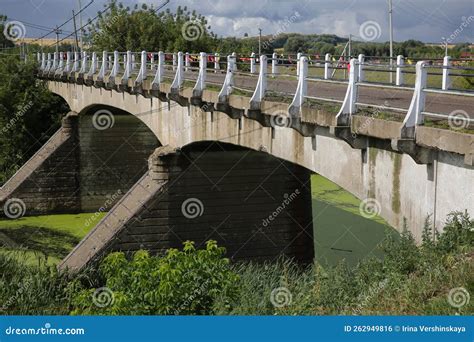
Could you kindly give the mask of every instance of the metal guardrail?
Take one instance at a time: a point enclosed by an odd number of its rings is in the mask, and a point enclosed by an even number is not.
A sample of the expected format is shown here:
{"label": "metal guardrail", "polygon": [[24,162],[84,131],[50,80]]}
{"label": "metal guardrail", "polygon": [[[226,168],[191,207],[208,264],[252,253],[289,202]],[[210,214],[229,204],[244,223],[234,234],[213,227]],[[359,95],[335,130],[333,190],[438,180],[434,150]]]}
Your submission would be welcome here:
{"label": "metal guardrail", "polygon": [[[270,56],[264,55],[257,57],[254,52],[249,56],[238,56],[234,53],[226,56],[205,53],[195,54],[187,53],[143,52],[108,52],[104,51],[99,53],[77,52],[38,54],[39,69],[44,76],[51,77],[63,76],[70,77],[75,74],[85,79],[104,81],[107,77],[110,82],[126,85],[132,79],[135,86],[139,86],[151,75],[153,89],[158,89],[165,78],[172,79],[171,89],[180,89],[186,80],[196,82],[192,92],[196,96],[200,96],[205,88],[208,73],[225,75],[219,95],[219,101],[225,102],[234,89],[251,92],[250,107],[258,110],[269,91],[268,80],[277,81],[283,78],[296,78],[298,82],[294,93],[284,92],[293,96],[289,109],[289,115],[297,118],[301,116],[301,109],[306,99],[324,101],[342,104],[337,116],[337,121],[343,124],[349,122],[350,116],[356,113],[358,107],[372,107],[406,114],[403,124],[403,128],[411,128],[423,124],[425,116],[448,119],[450,115],[441,113],[433,113],[425,111],[425,94],[430,93],[473,97],[474,92],[451,89],[451,76],[474,77],[474,74],[455,74],[453,70],[470,71],[474,68],[452,66],[450,57],[444,57],[442,65],[436,65],[426,61],[418,61],[415,67],[415,87],[406,86],[403,76],[409,72],[403,56],[398,56],[395,64],[366,62],[364,54],[352,59],[348,62],[344,61],[333,62],[331,55],[326,54],[324,60],[311,60],[306,56],[299,54],[294,75],[288,69],[284,74],[279,69],[296,65],[274,53]],[[378,88],[383,89],[409,91],[414,92],[408,109],[364,103],[358,101],[358,87]],[[332,84],[341,84],[348,87],[343,101],[308,95],[308,82],[316,82]],[[394,72],[396,76],[395,84],[366,81],[366,71],[388,73]],[[235,75],[256,78],[256,85],[254,89],[239,88],[235,84]],[[429,75],[442,75],[441,89],[427,88],[427,79]],[[343,70],[348,72],[348,80],[339,80],[334,78],[335,70]],[[310,75],[310,70],[322,69],[322,76]],[[473,122],[468,116],[457,119]],[[433,69],[438,69],[442,72],[428,72]],[[221,69],[221,64],[227,65],[225,69]]]}

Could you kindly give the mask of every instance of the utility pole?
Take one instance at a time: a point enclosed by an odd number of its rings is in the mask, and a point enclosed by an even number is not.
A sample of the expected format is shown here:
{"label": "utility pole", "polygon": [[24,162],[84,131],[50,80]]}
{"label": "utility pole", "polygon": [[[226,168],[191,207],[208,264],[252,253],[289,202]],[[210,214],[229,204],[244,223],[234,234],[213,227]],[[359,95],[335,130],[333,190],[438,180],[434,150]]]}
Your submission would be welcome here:
{"label": "utility pole", "polygon": [[75,11],[73,10],[72,9],[73,18],[74,28],[75,38],[76,48],[78,52],[80,51],[79,46],[78,35],[76,21]]}
{"label": "utility pole", "polygon": [[352,34],[349,34],[349,40],[348,51],[349,61],[350,61],[352,54]]}
{"label": "utility pole", "polygon": [[[82,16],[82,10],[81,12],[82,7],[81,0],[78,0],[79,10],[79,24],[82,29],[83,25]],[[81,50],[83,47],[83,36],[82,31],[81,29],[80,38],[80,44]],[[76,33],[77,35],[77,32]]]}
{"label": "utility pole", "polygon": [[393,23],[392,17],[393,15],[393,11],[392,0],[389,0],[389,21],[390,45],[390,83],[393,83],[393,76],[392,72],[393,68]]}
{"label": "utility pole", "polygon": [[57,25],[54,31],[56,35],[56,51],[58,54],[59,50],[59,34],[62,33],[62,30],[59,29]]}
{"label": "utility pole", "polygon": [[257,29],[259,30],[259,59],[261,55],[261,42],[262,34],[262,30],[261,28]]}

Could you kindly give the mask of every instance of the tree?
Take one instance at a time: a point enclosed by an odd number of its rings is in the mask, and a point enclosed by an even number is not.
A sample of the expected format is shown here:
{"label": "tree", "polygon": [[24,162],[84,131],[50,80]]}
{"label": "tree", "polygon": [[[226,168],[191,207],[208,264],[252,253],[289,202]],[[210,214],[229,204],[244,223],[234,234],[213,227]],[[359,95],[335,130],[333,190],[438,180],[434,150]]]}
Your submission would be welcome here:
{"label": "tree", "polygon": [[136,4],[133,10],[114,0],[110,0],[105,6],[108,10],[101,14],[96,22],[90,24],[87,39],[95,49],[112,51],[119,50],[142,51],[140,50],[155,51],[163,50],[170,51],[184,51],[193,52],[210,51],[215,44],[215,35],[211,32],[206,18],[194,11],[188,11],[186,7],[178,7],[175,14],[168,10],[157,13],[154,7],[143,4],[140,9]]}
{"label": "tree", "polygon": [[32,62],[26,64],[18,59],[18,56],[0,56],[0,184],[5,182],[11,175],[41,147],[58,128],[61,116],[69,109],[63,100],[50,92],[43,83],[35,78],[36,63]]}
{"label": "tree", "polygon": [[13,42],[5,37],[4,32],[7,19],[7,17],[3,15],[0,15],[0,47],[12,47],[14,46]]}

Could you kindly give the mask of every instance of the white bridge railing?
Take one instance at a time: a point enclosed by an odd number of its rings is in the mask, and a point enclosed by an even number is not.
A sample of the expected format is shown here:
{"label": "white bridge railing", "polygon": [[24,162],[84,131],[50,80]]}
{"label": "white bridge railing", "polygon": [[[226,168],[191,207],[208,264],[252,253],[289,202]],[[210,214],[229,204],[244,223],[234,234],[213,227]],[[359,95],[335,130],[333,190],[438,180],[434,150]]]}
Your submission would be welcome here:
{"label": "white bridge railing", "polygon": [[[253,52],[249,57],[238,56],[234,53],[226,56],[221,56],[217,53],[209,54],[150,52],[104,52],[98,53],[94,52],[38,53],[37,58],[40,72],[44,77],[75,79],[82,79],[86,82],[103,82],[113,86],[126,87],[132,82],[132,87],[139,87],[149,78],[152,89],[157,90],[166,79],[171,83],[171,91],[179,91],[185,81],[194,82],[193,96],[200,97],[208,84],[220,87],[219,102],[225,102],[235,89],[249,93],[251,109],[259,109],[262,102],[269,93],[277,93],[292,97],[288,112],[291,117],[300,118],[303,105],[308,100],[325,101],[342,105],[336,116],[339,125],[349,125],[350,117],[362,107],[371,107],[405,114],[402,127],[408,138],[413,138],[416,126],[424,124],[424,117],[448,119],[450,114],[426,112],[426,93],[474,97],[474,91],[452,89],[452,77],[474,77],[474,74],[460,74],[455,71],[474,71],[472,67],[453,66],[451,57],[444,57],[442,64],[419,60],[415,65],[407,65],[405,56],[397,56],[395,65],[381,62],[383,58],[360,55],[347,61],[334,59],[328,53],[321,59],[299,54],[295,56],[262,55],[258,58]],[[408,108],[391,107],[385,104],[371,104],[358,101],[359,87],[375,88],[411,92],[411,102]],[[347,87],[344,98],[322,97],[308,94],[308,85],[315,83],[341,84]],[[297,80],[295,91],[280,91],[269,89],[269,83],[284,82],[290,80]],[[429,75],[438,75],[440,79],[440,88],[428,88],[427,81]],[[381,81],[379,75],[389,75],[395,73],[395,84]],[[470,124],[474,119],[466,115],[455,118]],[[236,84],[236,75],[247,81],[240,89]],[[222,82],[210,79],[217,74],[225,76]],[[408,85],[407,76],[414,76],[413,85]],[[344,73],[344,79],[336,76]]]}

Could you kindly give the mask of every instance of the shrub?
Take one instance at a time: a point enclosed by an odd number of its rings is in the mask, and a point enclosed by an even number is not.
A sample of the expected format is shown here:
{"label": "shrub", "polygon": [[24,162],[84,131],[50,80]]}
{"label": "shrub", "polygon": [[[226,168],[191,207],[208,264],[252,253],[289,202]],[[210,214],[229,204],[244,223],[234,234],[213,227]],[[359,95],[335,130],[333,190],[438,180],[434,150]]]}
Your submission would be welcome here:
{"label": "shrub", "polygon": [[216,241],[209,241],[205,250],[195,250],[194,243],[187,241],[184,245],[183,250],[169,249],[164,256],[151,257],[146,251],[137,251],[131,260],[127,260],[124,253],[119,252],[108,255],[100,265],[100,271],[105,280],[105,287],[97,289],[85,289],[78,292],[74,297],[74,314],[168,315],[197,314],[211,314],[214,301],[217,296],[223,296],[229,300],[233,299],[237,277],[230,267],[229,260],[223,257],[225,249],[217,246]]}

